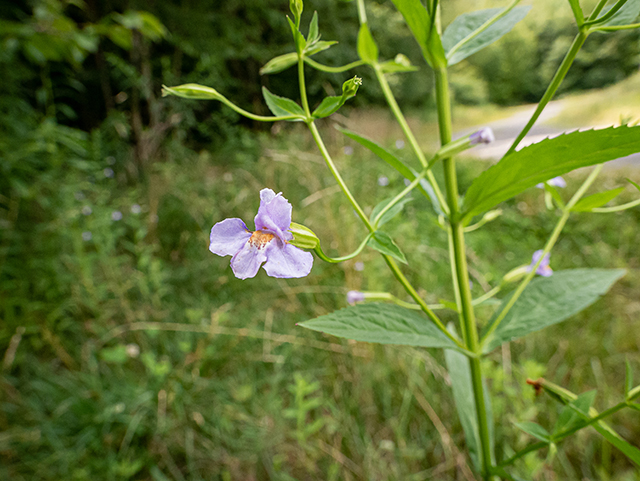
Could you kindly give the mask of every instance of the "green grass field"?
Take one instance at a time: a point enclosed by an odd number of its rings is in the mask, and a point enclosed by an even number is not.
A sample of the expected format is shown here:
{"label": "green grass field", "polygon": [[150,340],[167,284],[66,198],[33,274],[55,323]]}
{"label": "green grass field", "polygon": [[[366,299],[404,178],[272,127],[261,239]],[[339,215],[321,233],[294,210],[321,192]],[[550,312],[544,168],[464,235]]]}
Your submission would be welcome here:
{"label": "green grass field", "polygon": [[[290,123],[246,149],[243,162],[208,153],[169,152],[167,161],[155,164],[146,183],[132,186],[121,175],[111,180],[99,170],[74,169],[32,187],[34,195],[3,218],[0,348],[5,354],[0,389],[0,479],[21,480],[151,479],[156,480],[473,480],[441,352],[355,343],[304,330],[294,324],[345,306],[348,289],[385,290],[406,298],[377,253],[369,249],[356,259],[334,266],[317,260],[309,278],[290,280],[268,278],[262,270],[255,279],[240,281],[231,274],[229,259],[215,256],[206,249],[211,225],[227,217],[242,217],[251,228],[262,187],[282,191],[294,206],[294,220],[315,229],[329,254],[346,254],[355,248],[366,233],[340,193],[308,136]],[[571,218],[551,258],[552,268],[625,267],[629,273],[602,299],[575,318],[496,351],[486,361],[496,422],[497,455],[505,456],[533,441],[512,423],[533,420],[550,428],[559,410],[549,398],[536,396],[524,380],[543,376],[578,393],[597,388],[596,408],[602,409],[622,399],[625,357],[640,370],[640,209],[615,214],[577,214]],[[542,191],[533,189],[502,206],[503,215],[467,237],[474,296],[487,292],[510,268],[530,262],[532,252],[542,246],[557,216],[545,208]],[[452,299],[446,240],[427,201],[415,195],[403,218],[395,218],[388,228],[410,260],[404,271],[429,303]],[[546,459],[547,451],[525,457],[517,468],[526,479],[587,479],[638,480],[632,465],[593,431],[585,430],[564,443],[555,457]],[[403,180],[372,154],[350,143],[327,123],[321,128],[347,182],[367,209],[404,187]],[[639,414],[625,411],[614,416],[610,422],[631,444],[640,445]],[[625,177],[640,181],[637,171],[607,171],[593,191],[627,184]],[[467,159],[460,167],[463,190],[485,165]],[[384,144],[393,150],[397,135],[382,116],[377,129],[386,134]],[[569,175],[567,192],[572,192],[587,172]],[[620,203],[639,196],[629,185]],[[488,320],[493,305],[480,310],[481,322]],[[444,321],[456,321],[455,312],[443,310]],[[396,152],[414,163],[406,147]],[[388,176],[389,186],[378,186],[379,176]]]}

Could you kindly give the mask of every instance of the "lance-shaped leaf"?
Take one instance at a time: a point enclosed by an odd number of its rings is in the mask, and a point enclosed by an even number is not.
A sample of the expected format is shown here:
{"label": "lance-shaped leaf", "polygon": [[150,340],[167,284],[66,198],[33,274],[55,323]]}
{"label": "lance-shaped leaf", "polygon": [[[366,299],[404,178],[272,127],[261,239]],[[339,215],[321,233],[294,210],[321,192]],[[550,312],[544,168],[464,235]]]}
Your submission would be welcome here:
{"label": "lance-shaped leaf", "polygon": [[446,59],[445,54],[440,37],[435,28],[435,21],[423,5],[420,0],[392,0],[398,11],[400,11],[422,50],[423,55],[432,68],[446,66]]}
{"label": "lance-shaped leaf", "polygon": [[334,96],[326,97],[314,111],[312,115],[316,118],[321,118],[326,117],[337,111],[346,101],[357,93],[358,87],[362,84],[362,80],[357,76],[343,83],[343,92],[341,96]]}
{"label": "lance-shaped leaf", "polygon": [[358,341],[385,344],[394,344],[421,347],[443,347],[452,348],[456,345],[445,335],[423,314],[391,304],[370,303],[351,306],[311,320],[303,322],[298,325],[314,330],[340,337]]}
{"label": "lance-shaped leaf", "polygon": [[296,52],[292,52],[287,54],[281,55],[272,59],[259,70],[261,75],[278,73],[287,69],[294,65],[298,62],[298,56]]}
{"label": "lance-shaped leaf", "polygon": [[[382,216],[378,222],[378,227],[382,226],[391,220],[400,213],[403,209],[405,205],[413,200],[411,197],[404,197],[394,205]],[[389,198],[384,200],[375,206],[372,211],[370,216],[371,220],[376,218],[379,212],[389,204],[393,200],[393,196]]]}
{"label": "lance-shaped leaf", "polygon": [[[627,25],[633,23],[636,18],[640,15],[640,0],[627,0],[627,2],[607,21],[600,26],[606,26],[606,27]],[[604,9],[600,16],[604,15],[616,4],[614,4]]]}
{"label": "lance-shaped leaf", "polygon": [[394,59],[383,62],[379,65],[382,72],[385,73],[410,72],[418,71],[419,69],[411,64],[411,62],[406,56],[402,54],[398,54]]}
{"label": "lance-shaped leaf", "polygon": [[304,110],[297,103],[290,99],[278,96],[273,94],[264,86],[262,90],[266,103],[271,112],[276,116],[281,116],[296,115],[305,116]]}
{"label": "lance-shaped leaf", "polygon": [[515,426],[530,435],[542,441],[549,443],[551,442],[550,435],[546,429],[540,425],[536,423],[530,422],[520,422],[515,424]]}
{"label": "lance-shaped leaf", "polygon": [[367,243],[368,246],[385,255],[393,257],[403,263],[407,264],[406,258],[402,252],[389,235],[381,231],[375,231]]}
{"label": "lance-shaped leaf", "polygon": [[318,41],[306,46],[304,52],[305,56],[311,56],[315,54],[325,50],[338,43],[337,41]]}
{"label": "lance-shaped leaf", "polygon": [[[482,455],[477,413],[475,404],[470,364],[468,358],[459,352],[447,349],[445,353],[445,359],[457,412],[464,432],[468,450],[477,471],[480,472]],[[486,385],[483,381],[483,387],[486,413],[489,430],[491,457],[494,458],[494,426],[491,399]],[[449,332],[456,333],[450,324]]]}
{"label": "lance-shaped leaf", "polygon": [[537,184],[579,168],[598,164],[640,152],[640,126],[636,127],[621,126],[620,127],[569,133],[531,145],[508,155],[477,177],[466,192],[464,204],[464,217],[472,216],[483,212]]}
{"label": "lance-shaped leaf", "polygon": [[[489,352],[503,343],[517,339],[546,327],[563,321],[576,314],[596,301],[609,290],[612,285],[627,272],[623,269],[572,269],[555,272],[551,277],[539,277],[533,280],[527,287],[485,345],[485,352]],[[496,313],[499,313],[509,300],[508,296]]]}
{"label": "lance-shaped leaf", "polygon": [[309,27],[307,38],[307,43],[313,43],[319,40],[320,38],[318,26],[318,18],[317,11],[315,11],[312,17]]}
{"label": "lance-shaped leaf", "polygon": [[624,189],[624,187],[614,189],[591,195],[581,199],[571,210],[578,212],[588,212],[594,209],[605,205],[619,195]]}
{"label": "lance-shaped leaf", "polygon": [[491,24],[487,26],[488,22],[506,9],[502,8],[495,8],[466,13],[459,16],[447,27],[442,38],[442,43],[450,66],[457,63],[494,42],[510,31],[519,22],[525,17],[532,6],[523,6],[514,8]]}
{"label": "lance-shaped leaf", "polygon": [[366,22],[361,25],[358,35],[357,46],[358,54],[361,60],[368,64],[375,64],[378,60],[378,48]]}

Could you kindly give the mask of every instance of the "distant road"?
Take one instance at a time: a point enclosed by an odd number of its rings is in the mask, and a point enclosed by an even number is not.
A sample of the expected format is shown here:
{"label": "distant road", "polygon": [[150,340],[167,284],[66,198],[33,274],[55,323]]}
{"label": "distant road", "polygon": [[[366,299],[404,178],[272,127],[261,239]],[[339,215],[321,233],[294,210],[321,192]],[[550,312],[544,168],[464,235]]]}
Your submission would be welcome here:
{"label": "distant road", "polygon": [[[498,160],[505,154],[521,130],[526,124],[537,107],[533,105],[507,118],[460,131],[455,134],[455,138],[467,135],[485,126],[492,127],[496,140],[490,144],[480,145],[468,151],[468,155],[478,158],[489,160]],[[545,109],[530,132],[519,144],[519,148],[538,142],[548,137],[554,137],[563,133],[581,129],[590,129],[594,126],[580,127],[561,127],[557,125],[550,124],[550,120],[554,119],[564,108],[563,101],[551,101]],[[640,154],[634,154],[609,163],[613,167],[632,166],[640,167]]]}

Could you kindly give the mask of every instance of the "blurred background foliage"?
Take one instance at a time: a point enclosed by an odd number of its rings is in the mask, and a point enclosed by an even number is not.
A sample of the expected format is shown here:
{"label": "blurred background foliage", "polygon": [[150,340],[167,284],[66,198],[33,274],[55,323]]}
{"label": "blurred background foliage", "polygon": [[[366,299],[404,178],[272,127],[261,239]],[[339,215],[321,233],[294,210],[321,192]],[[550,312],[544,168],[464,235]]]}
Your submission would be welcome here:
{"label": "blurred background foliage", "polygon": [[[267,114],[260,91],[262,85],[283,96],[298,97],[291,71],[263,79],[258,71],[269,59],[292,49],[285,19],[289,2],[279,0],[97,1],[35,0],[0,2],[0,352],[4,352],[0,391],[0,479],[221,479],[470,479],[468,460],[455,448],[463,443],[440,354],[414,349],[361,345],[295,330],[294,323],[342,307],[347,288],[398,291],[374,253],[336,267],[317,263],[309,279],[285,281],[263,276],[242,283],[233,277],[226,261],[208,254],[206,247],[210,225],[226,216],[250,220],[256,211],[260,187],[282,190],[294,206],[294,218],[315,229],[335,253],[354,249],[362,232],[339,196],[311,141],[295,125],[257,125],[214,103],[160,99],[160,85],[196,82],[212,86],[247,109]],[[606,299],[572,321],[503,350],[487,360],[499,422],[499,455],[526,444],[526,436],[514,432],[511,421],[556,419],[555,407],[523,386],[524,378],[546,375],[579,392],[598,387],[601,407],[610,404],[622,382],[623,352],[637,364],[640,339],[629,326],[639,318],[638,212],[574,219],[554,254],[554,268],[589,266],[626,267],[631,271]],[[538,100],[575,32],[567,1],[538,0],[526,21],[501,41],[453,68],[455,102],[461,105],[514,105]],[[513,266],[525,263],[547,234],[551,216],[538,192],[529,192],[507,205],[503,218],[470,238],[470,261],[477,295]],[[391,1],[368,2],[371,27],[386,58],[405,52],[422,72],[391,78],[399,100],[419,121],[420,139],[435,137],[430,111],[432,80]],[[415,263],[406,272],[417,285],[433,286],[425,295],[432,303],[449,296],[446,240],[425,202],[411,202],[406,222],[392,224]],[[630,31],[590,37],[563,85],[563,93],[603,87],[632,75],[640,61],[639,33]],[[543,480],[554,469],[565,479],[636,479],[624,458],[586,431],[548,462],[534,454],[524,459],[521,470]],[[357,194],[369,208],[404,184],[375,159],[326,127],[329,143]],[[305,9],[318,11],[323,38],[341,42],[317,58],[330,66],[353,62],[357,20],[353,2],[314,0]],[[366,70],[356,71],[366,82],[352,103],[351,122],[405,156],[398,132],[388,121],[376,83]],[[309,75],[309,94],[316,103],[352,73]],[[492,2],[447,1],[445,23],[465,10],[494,6]],[[623,414],[615,418],[619,431],[631,441],[640,439],[639,424]],[[468,183],[482,166],[476,163],[463,167],[462,184]],[[604,184],[619,186],[628,172],[609,174]],[[380,176],[389,177],[389,186],[377,187]]]}

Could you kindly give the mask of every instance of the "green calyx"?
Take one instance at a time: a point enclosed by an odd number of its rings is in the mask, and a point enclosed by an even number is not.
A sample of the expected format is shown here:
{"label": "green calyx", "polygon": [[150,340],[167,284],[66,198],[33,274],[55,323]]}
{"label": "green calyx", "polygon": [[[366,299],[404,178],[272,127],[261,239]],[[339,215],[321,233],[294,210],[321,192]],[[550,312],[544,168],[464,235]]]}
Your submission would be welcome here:
{"label": "green calyx", "polygon": [[294,246],[303,249],[311,250],[316,248],[320,244],[320,240],[314,232],[305,226],[292,222],[289,230],[293,235],[294,237],[289,243]]}

